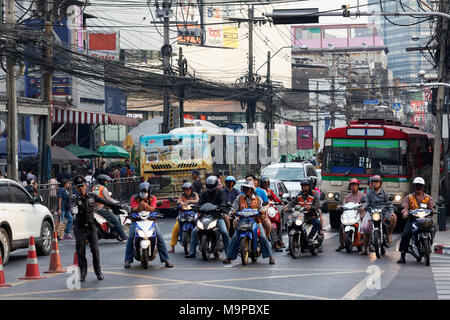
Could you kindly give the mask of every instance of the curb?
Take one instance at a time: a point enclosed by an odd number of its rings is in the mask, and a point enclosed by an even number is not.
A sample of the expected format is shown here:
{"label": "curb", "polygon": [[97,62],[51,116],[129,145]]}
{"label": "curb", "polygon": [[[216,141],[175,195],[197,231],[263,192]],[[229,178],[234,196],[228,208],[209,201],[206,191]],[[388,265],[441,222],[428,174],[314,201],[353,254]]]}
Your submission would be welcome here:
{"label": "curb", "polygon": [[434,247],[434,253],[441,254],[443,254],[450,255],[450,244],[436,244]]}

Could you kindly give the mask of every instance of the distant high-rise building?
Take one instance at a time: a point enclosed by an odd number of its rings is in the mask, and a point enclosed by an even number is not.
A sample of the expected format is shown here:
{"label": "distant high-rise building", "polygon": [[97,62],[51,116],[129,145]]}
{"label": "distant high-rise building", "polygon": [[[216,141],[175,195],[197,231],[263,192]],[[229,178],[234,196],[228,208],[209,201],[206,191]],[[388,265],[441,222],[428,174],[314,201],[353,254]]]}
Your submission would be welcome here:
{"label": "distant high-rise building", "polygon": [[[389,52],[387,56],[388,69],[392,70],[394,78],[398,78],[402,82],[408,83],[417,81],[417,74],[419,70],[425,70],[427,73],[426,77],[436,77],[436,71],[428,60],[432,61],[430,56],[425,57],[420,51],[405,52],[407,47],[417,47],[426,45],[433,30],[433,25],[429,22],[417,23],[426,19],[423,17],[416,18],[408,16],[391,17],[377,16],[371,16],[368,23],[375,23],[378,29],[378,33],[382,38],[384,43],[388,48]],[[382,0],[381,5],[379,0],[368,0],[368,11],[375,11],[395,12],[397,9],[399,12],[408,11],[415,11],[419,12],[423,9],[428,10],[424,7],[419,7],[417,0],[402,0],[401,3],[393,0]],[[413,36],[419,39],[415,41],[411,39]]]}

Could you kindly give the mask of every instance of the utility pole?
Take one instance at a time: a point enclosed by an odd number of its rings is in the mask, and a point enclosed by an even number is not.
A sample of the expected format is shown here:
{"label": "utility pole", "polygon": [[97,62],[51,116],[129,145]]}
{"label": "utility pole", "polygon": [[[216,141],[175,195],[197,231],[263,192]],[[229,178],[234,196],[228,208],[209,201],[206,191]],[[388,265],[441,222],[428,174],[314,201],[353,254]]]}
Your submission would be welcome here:
{"label": "utility pole", "polygon": [[163,124],[162,133],[167,133],[171,130],[169,123],[169,107],[170,109],[169,100],[169,95],[167,83],[167,76],[169,75],[170,63],[170,57],[172,49],[170,45],[169,30],[169,22],[171,15],[171,9],[170,11],[171,3],[169,0],[163,0],[163,4],[164,30],[164,44],[161,50],[163,57],[164,79],[164,87],[163,110]]}
{"label": "utility pole", "polygon": [[[251,87],[255,84],[253,72],[253,28],[254,10],[254,6],[250,7],[248,9],[248,22],[249,32],[248,36],[249,42],[248,47],[249,45],[248,54],[249,61],[248,70],[248,86]],[[247,103],[246,119],[247,118],[248,129],[253,129],[255,116],[256,106],[256,101],[252,99]]]}
{"label": "utility pole", "polygon": [[[180,127],[184,127],[184,85],[181,85],[180,90],[179,112],[179,119]],[[186,69],[185,71],[186,63],[186,59],[184,59],[182,52],[182,47],[179,47],[179,61],[178,59],[179,73],[180,77],[184,77],[186,74]]]}
{"label": "utility pole", "polygon": [[267,100],[266,108],[265,112],[266,116],[266,120],[267,142],[267,156],[270,157],[271,155],[271,131],[274,127],[273,117],[274,111],[273,113],[272,96],[272,86],[270,76],[270,62],[271,56],[270,51],[268,51],[267,56],[267,64],[266,83],[268,95]]}
{"label": "utility pole", "polygon": [[335,128],[335,110],[336,106],[335,101],[335,81],[336,61],[335,56],[336,55],[332,54],[332,59],[333,63],[332,72],[331,97],[331,100],[332,110],[330,113],[331,119],[330,124],[330,128]]}
{"label": "utility pole", "polygon": [[[7,150],[7,170],[8,178],[13,180],[18,181],[18,134],[17,111],[16,75],[16,68],[13,57],[7,57],[6,69],[7,75],[7,80],[6,84],[7,88],[8,108],[8,127]],[[6,7],[6,22],[11,29],[15,27],[15,0],[7,0]],[[15,47],[15,41],[11,39],[7,39],[7,45],[10,49]]]}
{"label": "utility pole", "polygon": [[315,142],[314,146],[317,152],[318,152],[319,146],[318,138],[319,126],[319,82],[320,81],[316,80],[316,112],[315,131]]}
{"label": "utility pole", "polygon": [[[431,195],[435,204],[438,201],[440,184],[440,164],[442,140],[442,128],[443,106],[445,95],[445,86],[439,86],[438,89],[436,105],[436,111],[435,134],[433,156],[432,176],[431,187]],[[437,31],[439,35],[438,41],[439,55],[438,82],[446,82],[448,68],[446,58],[449,33],[448,19],[444,18],[438,18],[438,22]],[[440,0],[439,8],[439,12],[446,14],[449,14],[449,2],[444,0]]]}

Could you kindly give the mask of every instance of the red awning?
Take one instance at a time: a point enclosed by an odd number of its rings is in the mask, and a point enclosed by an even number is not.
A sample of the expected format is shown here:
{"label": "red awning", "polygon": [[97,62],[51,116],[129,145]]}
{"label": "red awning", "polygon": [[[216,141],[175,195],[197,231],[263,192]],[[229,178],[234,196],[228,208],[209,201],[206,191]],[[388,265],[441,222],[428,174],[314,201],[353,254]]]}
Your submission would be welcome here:
{"label": "red awning", "polygon": [[137,126],[140,122],[136,119],[125,116],[102,113],[98,112],[94,112],[82,110],[71,108],[61,108],[53,106],[52,113],[52,123],[61,123],[84,124],[109,124],[118,125]]}

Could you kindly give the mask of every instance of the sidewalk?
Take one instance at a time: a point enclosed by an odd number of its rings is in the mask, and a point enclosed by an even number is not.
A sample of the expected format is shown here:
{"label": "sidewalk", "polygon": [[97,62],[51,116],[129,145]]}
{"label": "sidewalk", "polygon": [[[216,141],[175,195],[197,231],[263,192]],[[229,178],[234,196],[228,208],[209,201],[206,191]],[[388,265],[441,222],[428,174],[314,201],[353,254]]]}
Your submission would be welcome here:
{"label": "sidewalk", "polygon": [[[446,224],[446,231],[437,231],[435,236],[434,243],[433,248],[434,246],[433,252],[437,254],[445,254],[450,255],[450,217],[447,217]],[[437,225],[437,230],[439,230],[438,226]]]}

